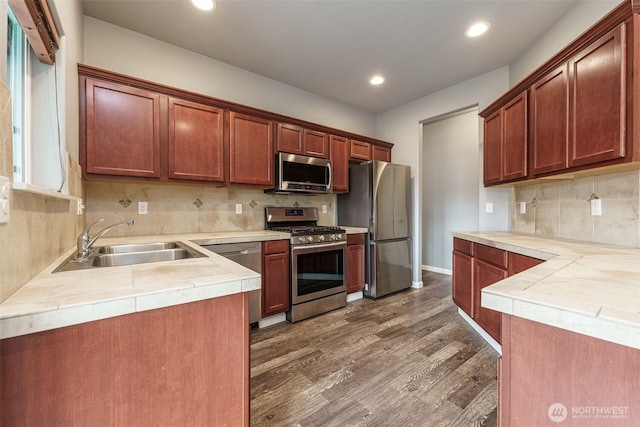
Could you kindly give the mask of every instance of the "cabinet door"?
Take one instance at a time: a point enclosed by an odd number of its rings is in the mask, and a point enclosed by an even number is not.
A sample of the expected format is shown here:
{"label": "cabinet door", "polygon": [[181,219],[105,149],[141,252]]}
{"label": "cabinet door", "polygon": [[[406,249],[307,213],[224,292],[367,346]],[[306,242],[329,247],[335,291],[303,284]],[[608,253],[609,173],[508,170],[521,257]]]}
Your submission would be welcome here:
{"label": "cabinet door", "polygon": [[391,162],[391,151],[390,149],[385,147],[373,146],[372,149],[372,159],[374,160],[378,160],[387,162]]}
{"label": "cabinet door", "polygon": [[236,184],[251,184],[263,186],[273,186],[274,155],[273,144],[273,126],[271,121],[253,116],[231,112],[230,117],[229,162],[229,182]]}
{"label": "cabinet door", "polygon": [[502,181],[512,180],[518,178],[526,177],[527,173],[527,161],[526,157],[527,149],[527,91],[523,93],[508,103],[502,110],[503,131],[502,148]]}
{"label": "cabinet door", "polygon": [[280,253],[270,254],[263,256],[262,283],[262,317],[265,317],[284,312],[289,310],[290,293],[289,272],[289,256],[288,252]]}
{"label": "cabinet door", "polygon": [[276,147],[276,151],[297,154],[304,154],[303,145],[303,128],[296,125],[284,123],[278,123],[277,126]]}
{"label": "cabinet door", "polygon": [[523,255],[510,252],[508,254],[508,270],[509,276],[514,275],[526,270],[544,262],[544,260],[539,259],[530,257]]}
{"label": "cabinet door", "polygon": [[96,174],[159,178],[161,173],[160,168],[160,95],[124,85],[94,80],[86,78],[86,162],[85,169],[87,174]]}
{"label": "cabinet door", "polygon": [[453,269],[452,286],[452,295],[454,303],[468,315],[473,318],[473,291],[473,257],[458,251],[454,250],[452,262]]}
{"label": "cabinet door", "polygon": [[169,98],[169,177],[173,178],[220,182],[224,181],[223,163],[223,110],[218,108],[177,99]]}
{"label": "cabinet door", "polygon": [[323,158],[329,158],[329,138],[327,133],[306,129],[304,131],[304,154],[308,156]]}
{"label": "cabinet door", "polygon": [[533,174],[537,174],[561,170],[568,167],[568,120],[569,94],[568,65],[564,64],[534,84],[531,89],[531,166]]}
{"label": "cabinet door", "polygon": [[483,172],[485,185],[500,182],[502,174],[501,170],[502,148],[502,123],[500,111],[498,111],[485,119],[484,124],[484,141],[483,160],[484,168]]}
{"label": "cabinet door", "polygon": [[507,277],[507,270],[499,268],[480,260],[476,259],[474,266],[474,284],[473,307],[473,319],[484,329],[500,344],[501,320],[501,313],[499,312],[481,307],[481,289],[502,280]]}
{"label": "cabinet door", "polygon": [[347,235],[347,293],[351,293],[363,291],[365,286],[365,235],[363,234]]}
{"label": "cabinet door", "polygon": [[332,162],[333,182],[333,192],[338,193],[349,192],[349,148],[350,150],[349,141],[347,138],[334,135],[330,135],[330,158]]}
{"label": "cabinet door", "polygon": [[361,141],[350,139],[350,158],[356,160],[361,160],[366,161],[372,159],[371,150],[371,144]]}
{"label": "cabinet door", "polygon": [[626,61],[623,49],[625,45],[625,28],[622,24],[598,40],[569,61],[570,84],[572,89],[570,109],[570,114],[572,126],[570,132],[570,166],[583,165],[625,157],[626,97]]}

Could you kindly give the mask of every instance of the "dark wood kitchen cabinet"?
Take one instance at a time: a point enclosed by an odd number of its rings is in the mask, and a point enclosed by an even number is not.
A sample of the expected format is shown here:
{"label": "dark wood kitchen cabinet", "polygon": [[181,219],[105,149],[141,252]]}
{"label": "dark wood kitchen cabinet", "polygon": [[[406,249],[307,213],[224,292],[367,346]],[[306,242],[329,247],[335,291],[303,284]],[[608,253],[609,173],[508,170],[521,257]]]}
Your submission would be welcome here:
{"label": "dark wood kitchen cabinet", "polygon": [[330,160],[332,161],[333,173],[333,193],[343,193],[349,191],[349,154],[350,146],[349,139],[345,137],[334,135],[330,135]]}
{"label": "dark wood kitchen cabinet", "polygon": [[453,245],[452,271],[453,275],[452,280],[452,298],[455,304],[471,317],[473,317],[473,250],[474,244],[472,242],[456,238],[454,238]]}
{"label": "dark wood kitchen cabinet", "polygon": [[363,291],[365,286],[365,248],[366,234],[347,234],[347,294]]}
{"label": "dark wood kitchen cabinet", "polygon": [[523,91],[496,112],[485,119],[484,136],[484,185],[516,180],[527,176],[527,143],[528,139],[527,112],[527,92]]}
{"label": "dark wood kitchen cabinet", "polygon": [[376,145],[372,146],[372,160],[378,160],[387,162],[391,162],[391,151],[389,148],[385,147],[375,146]]}
{"label": "dark wood kitchen cabinet", "polygon": [[357,161],[367,161],[372,159],[372,155],[371,144],[367,142],[351,139],[350,142],[350,159]]}
{"label": "dark wood kitchen cabinet", "polygon": [[223,155],[224,141],[224,110],[219,108],[173,98],[169,98],[169,177],[173,178],[215,182],[224,182],[224,159]]}
{"label": "dark wood kitchen cabinet", "polygon": [[160,96],[156,93],[121,84],[87,78],[84,82],[85,100],[84,120],[85,132],[84,156],[86,174],[126,176],[150,178],[161,178],[160,129]]}
{"label": "dark wood kitchen cabinet", "polygon": [[268,187],[273,186],[274,155],[273,134],[273,121],[245,114],[230,112],[229,117],[230,126],[229,147],[229,184],[248,184]]}
{"label": "dark wood kitchen cabinet", "polygon": [[626,26],[620,25],[574,56],[569,62],[569,75],[572,94],[570,108],[571,138],[569,162],[570,166],[581,166],[625,157],[626,99],[626,62],[623,58],[624,54],[623,48],[626,44]]}
{"label": "dark wood kitchen cabinet", "polygon": [[265,241],[262,245],[263,254],[262,275],[262,317],[270,316],[288,311],[290,306],[290,279],[289,240],[276,240],[274,241]]}
{"label": "dark wood kitchen cabinet", "polygon": [[530,144],[531,142],[530,159],[531,171],[534,175],[543,173],[563,170],[568,167],[569,119],[569,88],[568,65],[564,64],[549,73],[533,85],[530,92],[531,133]]}
{"label": "dark wood kitchen cabinet", "polygon": [[314,157],[325,158],[329,158],[329,136],[327,133],[304,128],[304,127],[286,123],[277,123],[276,146],[276,151],[296,154],[300,154]]}
{"label": "dark wood kitchen cabinet", "polygon": [[245,292],[200,301],[133,313],[6,339],[0,341],[0,424],[8,426],[102,426],[108,425],[163,426],[191,425],[196,426],[249,426],[249,351],[248,298]]}
{"label": "dark wood kitchen cabinet", "polygon": [[501,313],[482,307],[481,302],[481,293],[482,289],[508,277],[517,274],[543,262],[543,260],[472,242],[464,239],[454,238],[453,243],[452,264],[453,268],[452,289],[452,296],[454,303],[468,315],[481,327],[499,343],[501,342]]}

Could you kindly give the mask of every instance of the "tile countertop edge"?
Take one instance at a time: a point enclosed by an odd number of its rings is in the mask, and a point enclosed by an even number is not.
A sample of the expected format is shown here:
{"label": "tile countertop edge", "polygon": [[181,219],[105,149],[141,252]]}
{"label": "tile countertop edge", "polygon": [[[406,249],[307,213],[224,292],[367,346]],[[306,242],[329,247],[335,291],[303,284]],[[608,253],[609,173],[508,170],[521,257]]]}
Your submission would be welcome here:
{"label": "tile countertop edge", "polygon": [[[24,301],[15,303],[11,300],[22,291],[34,292],[34,287],[44,293],[50,291],[50,286],[42,286],[42,279],[51,278],[55,268],[72,254],[74,250],[69,250],[0,305],[0,339],[9,338],[124,315],[250,291],[260,288],[260,274],[252,272],[248,273],[239,270],[251,271],[233,262],[234,267],[212,281],[206,277],[182,279],[176,279],[174,284],[169,283],[157,288],[145,289],[136,288],[133,283],[128,283],[131,295],[127,296],[127,290],[116,289],[116,296],[86,297],[86,301],[69,305],[64,305],[65,297],[52,297],[48,305],[37,308],[20,308]],[[261,230],[249,232],[234,232],[169,235],[139,236],[101,239],[99,245],[152,242],[160,240],[167,241],[179,241],[198,248],[197,242],[201,244],[211,244],[290,239],[290,234]],[[208,261],[220,257],[219,261],[211,264],[212,269],[227,266],[232,262],[215,254],[211,255],[204,249]],[[162,267],[164,271],[171,270],[171,265],[184,265],[181,260],[161,263],[140,264],[144,269],[154,264]],[[77,281],[80,277],[71,272],[65,274],[69,282]],[[62,284],[56,285],[64,288],[66,280],[62,280]]]}
{"label": "tile countertop edge", "polygon": [[[562,303],[552,304],[546,301],[536,301],[534,296],[521,294],[527,289],[533,287],[562,270],[569,263],[582,258],[581,247],[586,254],[593,254],[595,249],[601,248],[602,253],[632,253],[640,259],[640,251],[636,248],[596,244],[558,239],[542,238],[526,234],[505,232],[452,232],[451,236],[540,259],[550,260],[556,257],[563,258],[563,262],[558,262],[557,267],[539,276],[536,280],[530,281],[532,274],[526,274],[536,268],[528,270],[482,289],[482,306],[510,315],[519,317],[633,348],[640,349],[640,323],[620,317],[602,316],[601,312],[608,312],[608,307],[602,306],[594,312],[582,312],[568,306],[563,308]],[[552,248],[555,243],[558,247],[555,254]],[[541,264],[546,266],[554,262]]]}

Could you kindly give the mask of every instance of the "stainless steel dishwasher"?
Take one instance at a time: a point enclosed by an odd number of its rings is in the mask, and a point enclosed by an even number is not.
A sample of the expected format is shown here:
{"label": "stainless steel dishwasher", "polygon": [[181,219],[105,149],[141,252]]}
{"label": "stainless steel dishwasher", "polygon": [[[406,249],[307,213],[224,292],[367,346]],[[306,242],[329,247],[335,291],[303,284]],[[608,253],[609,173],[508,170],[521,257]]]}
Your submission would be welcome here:
{"label": "stainless steel dishwasher", "polygon": [[[206,249],[218,254],[258,273],[261,273],[262,255],[260,242],[249,242],[245,243],[235,243],[207,245],[201,245]],[[257,323],[261,318],[261,290],[248,291],[249,301],[249,324]]]}

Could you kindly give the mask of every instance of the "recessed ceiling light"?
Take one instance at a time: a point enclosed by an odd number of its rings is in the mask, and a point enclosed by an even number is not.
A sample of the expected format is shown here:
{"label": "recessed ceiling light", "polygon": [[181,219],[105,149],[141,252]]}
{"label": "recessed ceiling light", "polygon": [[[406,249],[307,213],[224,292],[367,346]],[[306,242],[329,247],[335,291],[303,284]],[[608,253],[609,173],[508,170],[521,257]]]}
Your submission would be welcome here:
{"label": "recessed ceiling light", "polygon": [[215,0],[190,0],[191,3],[197,8],[201,10],[208,11],[215,10],[216,6]]}
{"label": "recessed ceiling light", "polygon": [[382,84],[385,80],[383,76],[379,75],[375,75],[377,76],[373,76],[370,80],[370,84],[374,85],[378,85]]}
{"label": "recessed ceiling light", "polygon": [[487,22],[479,22],[474,24],[467,28],[465,32],[465,36],[470,38],[477,37],[487,32],[491,25]]}

